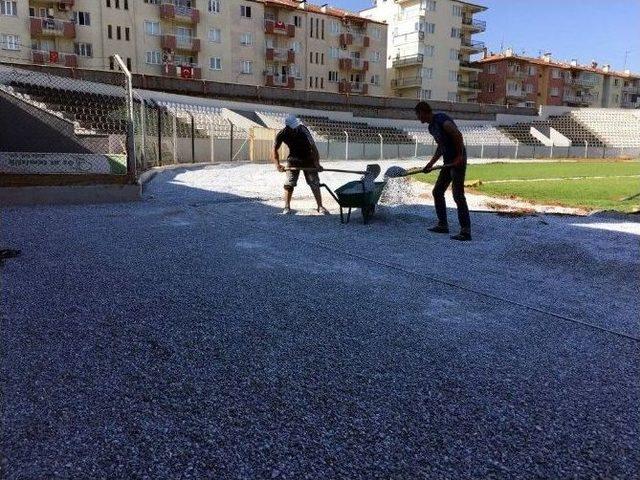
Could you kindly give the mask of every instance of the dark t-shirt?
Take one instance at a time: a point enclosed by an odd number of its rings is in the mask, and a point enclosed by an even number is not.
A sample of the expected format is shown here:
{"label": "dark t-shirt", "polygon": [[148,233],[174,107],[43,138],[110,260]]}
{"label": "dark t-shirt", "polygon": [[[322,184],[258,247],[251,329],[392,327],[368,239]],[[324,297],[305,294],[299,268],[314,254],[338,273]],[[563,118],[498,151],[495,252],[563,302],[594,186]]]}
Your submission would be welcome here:
{"label": "dark t-shirt", "polygon": [[[435,113],[433,116],[433,120],[428,126],[429,131],[441,149],[445,165],[446,164],[450,163],[456,158],[456,148],[454,139],[444,130],[444,124],[449,121],[455,126],[456,125],[452,118],[444,113]],[[466,162],[466,148],[463,148],[463,158]]]}
{"label": "dark t-shirt", "polygon": [[276,136],[274,146],[277,150],[284,142],[289,149],[289,160],[296,159],[301,164],[307,166],[313,166],[316,152],[315,143],[310,132],[306,126],[301,125],[294,129],[286,127],[279,132]]}

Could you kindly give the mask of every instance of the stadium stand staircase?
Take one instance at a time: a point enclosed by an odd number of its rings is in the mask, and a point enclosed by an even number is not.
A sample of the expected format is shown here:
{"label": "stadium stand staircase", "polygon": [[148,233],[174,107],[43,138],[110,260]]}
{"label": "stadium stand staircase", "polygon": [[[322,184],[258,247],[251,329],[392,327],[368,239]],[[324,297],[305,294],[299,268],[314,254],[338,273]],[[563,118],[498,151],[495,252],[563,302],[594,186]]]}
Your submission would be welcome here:
{"label": "stadium stand staircase", "polygon": [[550,126],[569,139],[573,145],[584,145],[586,140],[589,146],[596,147],[600,147],[604,146],[604,142],[588,128],[577,120],[570,114],[567,114],[559,116],[550,116],[548,120],[550,124]]}
{"label": "stadium stand staircase", "polygon": [[524,123],[515,123],[517,124],[499,126],[498,128],[502,131],[513,140],[525,145],[536,146],[543,146],[542,142],[532,135],[530,129],[530,124]]}
{"label": "stadium stand staircase", "polygon": [[349,142],[378,143],[381,135],[384,143],[395,144],[411,144],[415,141],[403,130],[389,126],[379,126],[371,125],[365,122],[357,121],[348,121],[332,119],[322,116],[300,115],[301,120],[308,126],[318,135],[330,140],[345,141],[345,131],[349,136]]}
{"label": "stadium stand staircase", "polygon": [[[515,145],[516,143],[497,128],[491,125],[467,125],[459,124],[458,126],[464,138],[465,145],[471,146],[490,145]],[[410,128],[404,128],[409,136],[421,143],[429,143],[433,142],[433,138],[429,132],[427,127],[414,127]]]}
{"label": "stadium stand staircase", "polygon": [[607,146],[616,147],[640,147],[640,119],[631,112],[619,109],[582,109],[570,112],[571,117],[578,123],[588,127],[591,132]]}

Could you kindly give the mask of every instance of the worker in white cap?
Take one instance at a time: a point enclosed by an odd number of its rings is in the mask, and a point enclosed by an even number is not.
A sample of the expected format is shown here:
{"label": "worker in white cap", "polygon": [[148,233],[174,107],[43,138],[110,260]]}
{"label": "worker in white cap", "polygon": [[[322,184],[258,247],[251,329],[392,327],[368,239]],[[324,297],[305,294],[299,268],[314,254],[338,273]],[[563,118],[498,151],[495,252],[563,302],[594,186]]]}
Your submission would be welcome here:
{"label": "worker in white cap", "polygon": [[[272,157],[278,171],[286,172],[287,176],[284,188],[284,207],[283,214],[291,214],[290,204],[293,192],[302,168],[307,183],[311,189],[316,200],[318,213],[325,214],[329,213],[323,206],[318,172],[323,171],[319,161],[319,153],[309,130],[294,114],[286,116],[285,126],[276,136],[273,148]],[[281,165],[278,151],[283,142],[289,148],[289,154],[286,166]]]}

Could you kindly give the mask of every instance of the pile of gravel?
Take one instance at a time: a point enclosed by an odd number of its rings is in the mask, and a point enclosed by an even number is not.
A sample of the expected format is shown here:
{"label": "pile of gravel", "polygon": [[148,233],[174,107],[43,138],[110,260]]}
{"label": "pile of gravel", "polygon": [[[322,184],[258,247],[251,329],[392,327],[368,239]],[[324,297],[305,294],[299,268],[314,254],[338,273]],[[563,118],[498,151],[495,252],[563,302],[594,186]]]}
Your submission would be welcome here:
{"label": "pile of gravel", "polygon": [[393,178],[402,177],[407,174],[407,170],[401,167],[397,166],[390,166],[386,171],[384,175],[385,179]]}

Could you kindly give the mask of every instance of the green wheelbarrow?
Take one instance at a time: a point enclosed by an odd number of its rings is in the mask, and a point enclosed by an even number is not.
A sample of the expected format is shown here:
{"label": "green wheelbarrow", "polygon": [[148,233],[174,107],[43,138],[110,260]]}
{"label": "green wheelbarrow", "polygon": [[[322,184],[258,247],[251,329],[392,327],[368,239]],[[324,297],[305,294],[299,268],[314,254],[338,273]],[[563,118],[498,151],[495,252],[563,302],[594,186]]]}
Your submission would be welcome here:
{"label": "green wheelbarrow", "polygon": [[[387,182],[375,182],[373,188],[367,190],[363,181],[351,181],[336,189],[335,193],[325,184],[319,185],[325,188],[336,201],[340,207],[340,213],[341,223],[348,223],[350,219],[352,208],[360,208],[364,224],[367,224],[375,212],[376,205],[380,198]],[[347,209],[346,220],[345,220],[344,209]]]}

